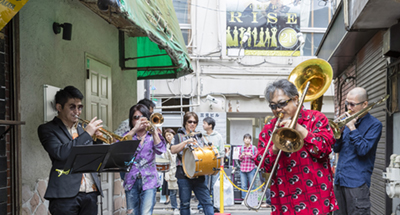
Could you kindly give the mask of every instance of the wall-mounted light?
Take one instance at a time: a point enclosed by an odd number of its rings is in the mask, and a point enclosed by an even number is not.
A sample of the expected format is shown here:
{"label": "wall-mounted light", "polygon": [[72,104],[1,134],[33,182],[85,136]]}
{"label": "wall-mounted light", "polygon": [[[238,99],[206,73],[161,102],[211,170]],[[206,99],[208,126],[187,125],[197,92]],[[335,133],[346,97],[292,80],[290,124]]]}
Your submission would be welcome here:
{"label": "wall-mounted light", "polygon": [[60,24],[56,22],[54,22],[53,25],[53,31],[56,35],[57,34],[61,33],[61,28],[63,28],[63,37],[61,37],[65,40],[71,40],[72,30],[72,24],[70,23],[66,23]]}
{"label": "wall-mounted light", "polygon": [[288,60],[288,64],[291,65],[293,64],[293,59],[290,57],[293,57],[293,55],[300,47],[304,45],[305,41],[303,34],[300,32],[296,34],[297,38],[297,39],[299,43],[299,44],[296,49],[292,52],[289,59]]}

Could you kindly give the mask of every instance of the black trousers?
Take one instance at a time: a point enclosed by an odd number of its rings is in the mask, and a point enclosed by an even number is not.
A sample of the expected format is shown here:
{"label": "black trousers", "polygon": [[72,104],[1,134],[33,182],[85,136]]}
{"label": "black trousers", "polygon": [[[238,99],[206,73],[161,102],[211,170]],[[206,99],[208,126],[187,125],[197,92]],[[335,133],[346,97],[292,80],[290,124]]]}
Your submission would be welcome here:
{"label": "black trousers", "polygon": [[49,210],[52,215],[97,215],[98,211],[97,204],[97,200],[98,192],[94,192],[88,193],[79,192],[77,196],[71,198],[67,198],[51,199],[49,205]]}
{"label": "black trousers", "polygon": [[334,190],[337,201],[340,209],[334,212],[335,215],[370,215],[370,193],[369,188],[366,183],[361,186],[356,188],[351,188],[340,186],[335,185]]}

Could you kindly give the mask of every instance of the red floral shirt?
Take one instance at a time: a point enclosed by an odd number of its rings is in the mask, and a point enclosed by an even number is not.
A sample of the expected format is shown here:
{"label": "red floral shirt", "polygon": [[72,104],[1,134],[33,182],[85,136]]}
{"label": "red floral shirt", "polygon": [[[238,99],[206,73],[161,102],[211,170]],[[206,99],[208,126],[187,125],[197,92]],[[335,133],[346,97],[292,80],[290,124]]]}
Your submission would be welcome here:
{"label": "red floral shirt", "polygon": [[[333,175],[330,167],[329,156],[335,141],[326,116],[317,111],[311,110],[307,110],[303,107],[299,116],[298,123],[306,128],[309,132],[305,139],[303,148],[296,152],[292,153],[282,152],[278,164],[277,171],[271,182],[271,193],[272,215],[287,215],[291,214],[302,215],[325,214],[338,209],[337,203],[333,189]],[[261,159],[267,144],[272,134],[277,119],[275,118],[265,125],[259,136],[258,149],[258,154],[254,161],[258,164]],[[273,154],[272,147],[273,143],[271,143],[262,166],[267,172],[271,171],[277,156]]]}

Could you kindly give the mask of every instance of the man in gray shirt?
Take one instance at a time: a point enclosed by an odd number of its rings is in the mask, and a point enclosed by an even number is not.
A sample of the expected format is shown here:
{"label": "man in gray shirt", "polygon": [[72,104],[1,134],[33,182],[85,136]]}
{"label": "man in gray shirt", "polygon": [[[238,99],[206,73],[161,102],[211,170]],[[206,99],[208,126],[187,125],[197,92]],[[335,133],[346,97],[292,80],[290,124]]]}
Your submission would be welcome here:
{"label": "man in gray shirt", "polygon": [[[221,163],[221,165],[223,165],[225,152],[224,143],[222,135],[218,132],[214,130],[216,124],[214,119],[210,117],[207,117],[203,119],[203,128],[206,132],[202,136],[205,137],[206,141],[210,142],[217,148],[220,155]],[[213,188],[214,184],[219,176],[219,174],[211,176],[206,176],[206,180],[207,186],[210,186],[210,191],[212,195],[213,193]],[[215,212],[219,212],[218,209],[214,208]]]}

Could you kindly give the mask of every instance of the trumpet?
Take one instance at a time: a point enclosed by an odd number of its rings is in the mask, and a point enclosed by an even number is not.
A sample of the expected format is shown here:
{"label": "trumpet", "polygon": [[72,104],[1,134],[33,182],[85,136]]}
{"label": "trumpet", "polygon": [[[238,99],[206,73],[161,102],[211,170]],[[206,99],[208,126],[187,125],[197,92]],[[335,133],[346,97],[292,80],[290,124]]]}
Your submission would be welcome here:
{"label": "trumpet", "polygon": [[341,120],[343,120],[347,118],[347,113],[349,113],[349,114],[353,111],[349,110],[348,111],[339,116],[337,119],[333,120],[334,123],[335,121],[335,123]]}
{"label": "trumpet", "polygon": [[164,121],[164,116],[163,118],[162,114],[158,113],[154,113],[150,116],[150,120],[148,120],[149,124],[146,128],[146,131],[154,131],[157,127],[161,127],[162,126]]}
{"label": "trumpet", "polygon": [[343,119],[337,118],[340,119],[336,121],[330,120],[329,119],[329,124],[334,134],[335,139],[340,139],[342,131],[341,131],[344,126],[349,122],[354,119],[362,115],[363,115],[369,111],[376,105],[380,104],[388,99],[390,95],[387,95],[375,103],[373,103],[359,111],[351,116],[347,118]]}
{"label": "trumpet", "polygon": [[[116,140],[121,141],[132,140],[132,136],[128,135],[122,137],[114,133],[103,128],[99,128],[98,131],[102,132],[102,136],[97,136],[95,133],[92,137],[93,140],[96,141],[98,139],[102,141],[107,144],[111,144],[116,141],[113,140]],[[82,119],[77,116],[76,117],[82,124],[82,126],[84,129],[85,130],[86,125],[90,123],[90,121],[83,119]]]}

